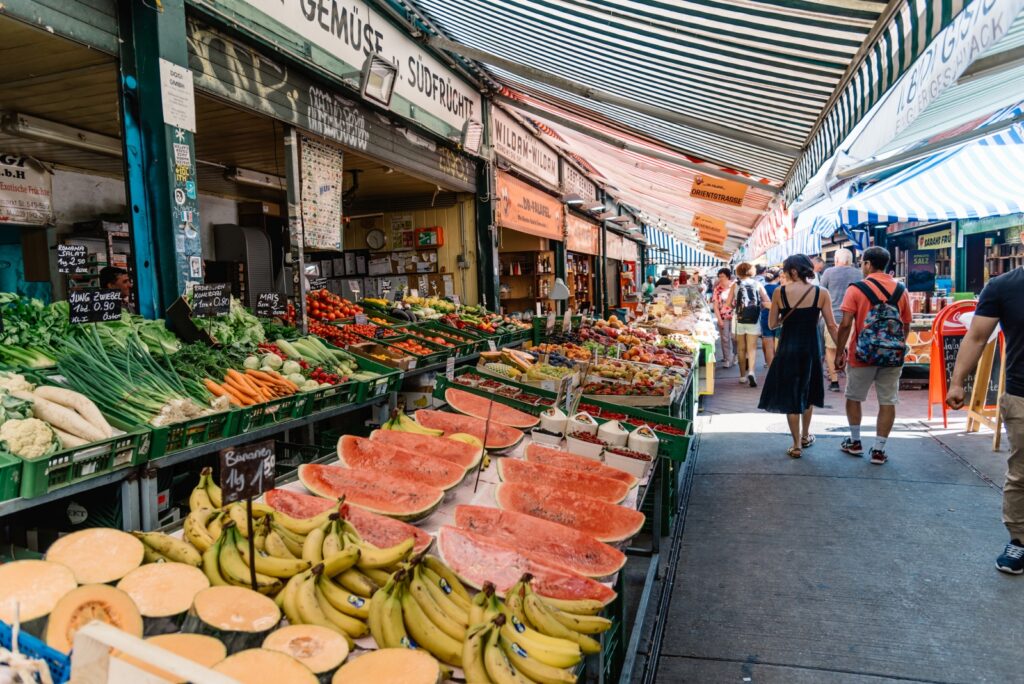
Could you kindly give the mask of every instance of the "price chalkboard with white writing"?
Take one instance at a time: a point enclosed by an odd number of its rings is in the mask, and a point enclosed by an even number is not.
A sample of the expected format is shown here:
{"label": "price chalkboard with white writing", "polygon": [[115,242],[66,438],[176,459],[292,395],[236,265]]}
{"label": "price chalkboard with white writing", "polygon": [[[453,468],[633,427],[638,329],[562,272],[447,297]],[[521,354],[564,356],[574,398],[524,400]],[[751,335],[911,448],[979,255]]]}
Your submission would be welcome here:
{"label": "price chalkboard with white writing", "polygon": [[88,273],[87,262],[88,257],[87,252],[87,247],[83,244],[57,244],[57,262],[58,272],[64,274],[83,274]]}
{"label": "price chalkboard with white writing", "polygon": [[228,314],[230,310],[231,286],[227,283],[212,283],[208,284],[198,283],[193,286],[193,296],[191,306],[191,314],[193,318],[209,318]]}
{"label": "price chalkboard with white writing", "polygon": [[325,277],[319,277],[315,278],[309,278],[309,291],[314,291],[323,290],[327,289],[328,285],[328,279]]}
{"label": "price chalkboard with white writing", "polygon": [[287,298],[284,294],[276,292],[265,292],[258,295],[255,307],[255,315],[259,317],[269,317],[282,316],[287,314]]}
{"label": "price chalkboard with white writing", "polygon": [[[943,335],[942,344],[943,359],[946,387],[949,387],[955,365],[958,352],[964,336],[960,335]],[[1001,369],[1001,355],[997,347],[993,360],[993,366],[986,395],[985,405],[994,407],[998,402],[998,381]],[[970,398],[975,381],[975,372],[971,371],[965,379],[965,396]]]}
{"label": "price chalkboard with white writing", "polygon": [[68,297],[69,309],[69,320],[71,324],[98,323],[119,320],[121,316],[123,300],[119,290],[94,289],[71,290]]}
{"label": "price chalkboard with white writing", "polygon": [[220,450],[220,482],[223,504],[230,503],[256,497],[275,486],[275,472],[276,456],[274,439]]}

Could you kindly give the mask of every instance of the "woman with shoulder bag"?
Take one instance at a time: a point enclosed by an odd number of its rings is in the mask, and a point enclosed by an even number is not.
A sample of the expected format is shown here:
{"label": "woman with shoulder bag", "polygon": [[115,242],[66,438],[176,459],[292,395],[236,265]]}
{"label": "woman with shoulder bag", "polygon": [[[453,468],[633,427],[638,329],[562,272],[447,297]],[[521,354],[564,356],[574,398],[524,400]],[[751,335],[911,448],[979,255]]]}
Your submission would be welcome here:
{"label": "woman with shoulder bag", "polygon": [[814,276],[813,264],[806,255],[799,254],[788,257],[782,266],[788,282],[773,292],[768,324],[774,329],[782,327],[775,358],[768,370],[758,408],[775,413],[785,413],[794,445],[786,453],[792,458],[800,458],[803,450],[813,445],[816,438],[809,432],[814,406],[824,407],[824,384],[819,346],[818,319],[823,317],[829,335],[835,340],[838,334],[828,291],[809,282]]}
{"label": "woman with shoulder bag", "polygon": [[737,280],[731,287],[728,298],[732,303],[736,324],[735,336],[736,342],[740,384],[748,384],[752,388],[757,386],[755,375],[758,340],[761,334],[760,325],[761,309],[770,307],[770,301],[763,285],[754,278],[755,268],[749,263],[743,262],[736,267]]}

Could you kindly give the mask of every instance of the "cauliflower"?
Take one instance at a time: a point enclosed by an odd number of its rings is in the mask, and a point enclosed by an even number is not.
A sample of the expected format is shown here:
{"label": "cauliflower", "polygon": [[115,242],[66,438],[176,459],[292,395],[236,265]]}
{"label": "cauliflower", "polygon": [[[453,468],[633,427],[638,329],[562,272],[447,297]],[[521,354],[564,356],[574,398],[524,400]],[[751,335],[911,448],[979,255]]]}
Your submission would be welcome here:
{"label": "cauliflower", "polygon": [[9,453],[26,458],[36,458],[54,453],[61,447],[54,430],[45,422],[35,418],[7,420],[0,428],[0,442],[4,442]]}
{"label": "cauliflower", "polygon": [[9,373],[0,371],[0,387],[12,393],[17,391],[32,392],[35,386],[27,381],[21,374]]}

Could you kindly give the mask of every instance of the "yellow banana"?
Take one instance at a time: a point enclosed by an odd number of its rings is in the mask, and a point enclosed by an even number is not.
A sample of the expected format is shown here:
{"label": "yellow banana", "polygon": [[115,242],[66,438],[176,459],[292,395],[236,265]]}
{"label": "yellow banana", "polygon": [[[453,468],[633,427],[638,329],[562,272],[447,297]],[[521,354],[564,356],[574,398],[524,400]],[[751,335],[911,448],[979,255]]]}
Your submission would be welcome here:
{"label": "yellow banana", "polygon": [[582,655],[579,645],[574,641],[548,636],[528,626],[518,622],[515,618],[507,618],[500,627],[500,632],[508,641],[519,644],[536,659],[551,666],[565,668],[573,667],[581,661]]}
{"label": "yellow banana", "polygon": [[423,557],[422,562],[426,568],[448,583],[451,591],[446,590],[446,593],[453,594],[460,597],[466,601],[465,607],[468,611],[468,603],[470,600],[470,595],[456,574],[439,558],[433,555],[428,554]]}
{"label": "yellow banana", "polygon": [[348,547],[330,556],[325,556],[323,561],[324,565],[324,575],[329,578],[333,578],[354,566],[359,557],[359,551],[358,547]]}
{"label": "yellow banana", "polygon": [[420,605],[413,597],[410,591],[404,591],[400,599],[406,630],[420,648],[424,648],[440,661],[456,667],[461,667],[462,655],[462,640],[453,638],[441,630],[423,611]]}
{"label": "yellow banana", "polygon": [[222,539],[217,539],[203,554],[203,559],[202,568],[209,581],[212,586],[222,586],[229,585],[227,581],[221,574],[219,568],[219,555]]}
{"label": "yellow banana", "polygon": [[493,584],[489,582],[485,582],[481,590],[474,595],[468,614],[468,624],[471,629],[485,622],[484,612],[485,608],[494,592],[495,588]]}
{"label": "yellow banana", "polygon": [[262,518],[256,524],[256,533],[254,539],[254,544],[257,551],[265,552],[265,543],[266,537],[269,531],[269,522],[267,518]]}
{"label": "yellow banana", "polygon": [[375,593],[369,601],[369,615],[367,621],[371,634],[379,649],[380,648],[385,648],[382,626],[383,622],[382,608],[395,583],[391,582]]}
{"label": "yellow banana", "polygon": [[366,598],[372,597],[379,588],[377,584],[353,567],[335,576],[335,580],[345,589],[359,596]]}
{"label": "yellow banana", "polygon": [[322,549],[325,535],[324,530],[320,528],[316,528],[309,533],[306,537],[303,545],[301,557],[313,564],[323,562]]}
{"label": "yellow banana", "polygon": [[[257,572],[272,577],[287,579],[307,570],[311,567],[310,563],[302,559],[283,559],[261,553],[257,550],[255,558],[255,567]],[[247,567],[249,566],[249,550],[247,540],[239,539],[237,544],[239,553]]]}
{"label": "yellow banana", "polygon": [[[491,630],[484,648],[484,662],[486,671],[491,680],[496,684],[529,684],[529,680],[524,678],[511,664],[499,644],[500,631],[496,630]],[[495,620],[496,624],[500,627],[504,622],[504,615],[499,615]]]}
{"label": "yellow banana", "polygon": [[340,634],[346,634],[342,629],[330,621],[323,612],[317,600],[312,574],[303,574],[293,591],[295,602],[295,606],[302,624],[318,625],[332,630]]}
{"label": "yellow banana", "polygon": [[290,624],[302,624],[302,619],[296,606],[295,591],[298,586],[305,578],[309,574],[308,571],[291,578],[279,594],[281,600],[280,606]]}
{"label": "yellow banana", "polygon": [[590,616],[564,612],[550,607],[551,612],[555,618],[565,626],[579,633],[590,635],[600,634],[608,630],[612,625],[611,620],[600,616]]}
{"label": "yellow banana", "polygon": [[462,666],[467,684],[491,684],[491,679],[487,673],[484,661],[484,649],[491,633],[496,628],[490,623],[478,625],[470,630],[463,645],[462,658]]}
{"label": "yellow banana", "polygon": [[417,566],[417,570],[416,574],[426,589],[434,599],[439,606],[449,615],[458,622],[468,628],[470,624],[469,611],[465,608],[448,594],[437,584],[430,581],[429,574],[421,566]]}
{"label": "yellow banana", "polygon": [[233,503],[228,506],[226,510],[230,518],[235,524],[236,528],[241,536],[248,538],[250,533],[247,513],[245,505],[240,503]]}
{"label": "yellow banana", "polygon": [[335,608],[341,612],[364,621],[369,617],[369,600],[351,593],[339,586],[324,574],[318,580],[318,587],[322,594],[331,604]]}
{"label": "yellow banana", "polygon": [[169,559],[164,556],[154,549],[144,544],[143,545],[144,552],[143,561],[145,564],[169,562]]}
{"label": "yellow banana", "polygon": [[594,654],[600,652],[600,644],[592,638],[568,628],[556,619],[550,608],[542,603],[537,595],[528,592],[524,598],[523,607],[528,620],[536,627],[537,631],[552,637],[573,641],[577,643],[584,654]]}
{"label": "yellow banana", "polygon": [[329,558],[338,553],[344,548],[343,542],[338,533],[338,526],[336,521],[331,521],[326,531],[324,540],[322,546],[322,556],[324,559]]}
{"label": "yellow banana", "polygon": [[160,532],[134,532],[133,534],[145,545],[169,560],[187,564],[198,567],[202,564],[202,558],[200,552],[188,542]]}
{"label": "yellow banana", "polygon": [[281,537],[272,529],[267,535],[264,542],[265,550],[268,554],[274,557],[285,560],[296,559],[297,557],[293,555]]}
{"label": "yellow banana", "polygon": [[[237,546],[238,533],[233,526],[228,526],[221,541],[218,561],[221,574],[228,583],[243,587],[252,587],[250,568],[242,559]],[[279,579],[257,572],[255,576],[257,592],[268,594],[272,594],[281,589],[282,585]]]}
{"label": "yellow banana", "polygon": [[228,518],[220,511],[215,511],[207,520],[207,534],[214,539],[217,539],[221,537],[223,532],[223,526]]}
{"label": "yellow banana", "polygon": [[385,648],[411,648],[415,647],[406,631],[400,599],[401,585],[397,583],[392,592],[386,595],[380,609],[381,633]]}
{"label": "yellow banana", "polygon": [[365,575],[379,586],[381,586],[387,582],[391,575],[390,572],[383,570],[368,568],[358,568],[359,572]]}
{"label": "yellow banana", "polygon": [[217,484],[212,476],[212,468],[204,468],[201,474],[205,473],[207,477],[205,488],[214,508],[221,508],[223,505],[221,488]]}
{"label": "yellow banana", "polygon": [[576,684],[578,678],[566,669],[550,666],[533,657],[517,643],[508,641],[504,636],[499,636],[499,644],[504,651],[507,658],[514,668],[527,678],[540,684]]}
{"label": "yellow banana", "polygon": [[192,512],[203,509],[211,509],[215,508],[206,488],[207,481],[210,475],[204,471],[200,475],[199,481],[192,491],[189,497],[189,510]]}
{"label": "yellow banana", "polygon": [[424,614],[443,632],[448,636],[460,642],[465,640],[468,626],[461,620],[456,618],[448,611],[447,606],[440,605],[429,592],[422,580],[414,570],[408,586],[408,593],[416,602]]}
{"label": "yellow banana", "polygon": [[214,539],[207,530],[206,522],[213,512],[212,509],[199,509],[191,511],[186,517],[183,526],[183,533],[185,538],[201,553],[205,552],[214,541]]}
{"label": "yellow banana", "polygon": [[414,545],[414,538],[408,538],[396,545],[386,549],[379,548],[367,542],[349,537],[345,539],[347,544],[357,545],[360,549],[360,558],[356,565],[361,569],[383,569],[395,566],[407,559]]}
{"label": "yellow banana", "polygon": [[324,595],[314,574],[314,579],[310,581],[314,586],[313,590],[317,599],[320,608],[326,618],[352,638],[361,638],[369,634],[369,629],[364,621],[344,613],[333,606]]}
{"label": "yellow banana", "polygon": [[525,591],[525,583],[521,580],[505,593],[504,608],[507,618],[512,619],[522,624],[530,624],[525,614],[523,606]]}
{"label": "yellow banana", "polygon": [[308,535],[312,530],[322,527],[330,521],[331,516],[337,514],[337,507],[332,507],[311,518],[297,519],[280,512],[273,512],[275,522],[296,534],[300,536]]}
{"label": "yellow banana", "polygon": [[596,615],[605,609],[605,605],[599,601],[591,599],[582,599],[574,600],[558,599],[544,596],[540,596],[541,600],[548,605],[564,612],[582,615]]}
{"label": "yellow banana", "polygon": [[421,425],[408,415],[400,412],[397,417],[398,423],[397,428],[391,428],[401,431],[432,436],[438,437],[444,434],[443,430],[427,428]]}
{"label": "yellow banana", "polygon": [[290,531],[278,525],[272,519],[271,524],[271,528],[282,540],[292,555],[296,557],[302,557],[302,549],[304,544],[305,538],[301,536],[296,535]]}

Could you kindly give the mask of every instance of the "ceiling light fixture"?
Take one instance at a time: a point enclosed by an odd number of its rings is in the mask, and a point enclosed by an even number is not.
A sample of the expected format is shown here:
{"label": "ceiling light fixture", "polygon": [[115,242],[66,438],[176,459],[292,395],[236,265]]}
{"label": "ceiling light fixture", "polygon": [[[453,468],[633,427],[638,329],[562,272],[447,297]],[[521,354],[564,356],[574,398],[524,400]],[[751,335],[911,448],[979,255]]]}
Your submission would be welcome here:
{"label": "ceiling light fixture", "polygon": [[286,183],[285,179],[271,174],[267,174],[252,170],[234,167],[229,167],[225,173],[225,179],[242,185],[246,185],[268,189],[282,191],[286,189]]}
{"label": "ceiling light fixture", "polygon": [[363,66],[361,84],[361,91],[362,97],[389,110],[392,97],[397,80],[398,69],[395,64],[375,53],[371,53],[367,58]]}
{"label": "ceiling light fixture", "polygon": [[89,132],[59,123],[24,114],[10,113],[3,116],[0,129],[9,134],[42,142],[66,146],[116,157],[122,157],[121,142],[118,138]]}

